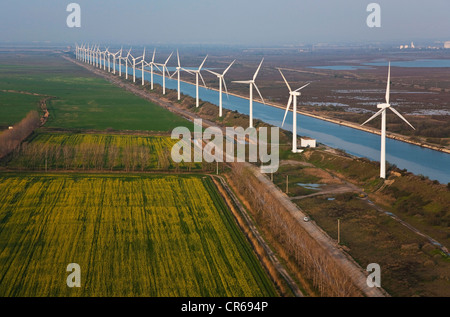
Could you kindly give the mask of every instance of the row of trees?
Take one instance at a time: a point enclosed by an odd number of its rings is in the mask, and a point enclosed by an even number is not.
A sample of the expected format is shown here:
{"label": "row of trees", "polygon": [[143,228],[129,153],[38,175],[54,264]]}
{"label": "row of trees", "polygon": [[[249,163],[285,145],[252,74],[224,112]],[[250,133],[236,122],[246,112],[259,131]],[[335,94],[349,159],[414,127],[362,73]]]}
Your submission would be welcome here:
{"label": "row of trees", "polygon": [[37,128],[39,127],[40,123],[40,119],[39,115],[37,111],[30,111],[25,118],[21,120],[18,124],[14,125],[12,129],[5,130],[4,132],[0,133],[0,158],[1,158],[12,152],[15,148]]}
{"label": "row of trees", "polygon": [[232,174],[233,183],[237,186],[238,192],[246,198],[251,207],[251,211],[252,215],[259,225],[272,235],[281,245],[295,263],[304,273],[306,278],[311,281],[315,289],[323,296],[361,296],[361,294],[348,275],[335,261],[298,223],[280,203],[254,175],[241,164],[233,163]]}
{"label": "row of trees", "polygon": [[189,171],[198,170],[209,171],[214,169],[216,165],[201,163],[174,163],[171,159],[170,148],[163,148],[157,151],[149,146],[138,144],[127,144],[119,146],[112,144],[91,143],[69,144],[56,144],[36,142],[24,142],[16,147],[7,166],[11,168],[39,170],[50,169],[77,170],[106,170],[143,171],[154,170],[167,171],[169,170],[180,171],[184,170]]}

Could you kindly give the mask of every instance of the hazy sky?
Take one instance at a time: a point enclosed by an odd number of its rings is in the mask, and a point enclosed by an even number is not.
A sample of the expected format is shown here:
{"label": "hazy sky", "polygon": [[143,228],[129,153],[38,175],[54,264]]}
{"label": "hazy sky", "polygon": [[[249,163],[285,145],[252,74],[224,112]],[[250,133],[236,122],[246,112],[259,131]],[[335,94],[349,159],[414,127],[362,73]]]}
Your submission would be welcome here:
{"label": "hazy sky", "polygon": [[[44,41],[59,42],[92,42],[126,44],[184,44],[200,43],[205,44],[239,44],[258,45],[315,43],[324,42],[375,42],[396,40],[406,42],[424,39],[450,40],[450,0],[288,0],[116,0],[1,0],[0,21],[0,42]],[[69,14],[65,9],[70,2],[77,2],[81,7],[81,28],[68,28],[65,20]],[[369,28],[366,24],[367,15],[366,8],[371,1],[381,5],[381,28]]]}

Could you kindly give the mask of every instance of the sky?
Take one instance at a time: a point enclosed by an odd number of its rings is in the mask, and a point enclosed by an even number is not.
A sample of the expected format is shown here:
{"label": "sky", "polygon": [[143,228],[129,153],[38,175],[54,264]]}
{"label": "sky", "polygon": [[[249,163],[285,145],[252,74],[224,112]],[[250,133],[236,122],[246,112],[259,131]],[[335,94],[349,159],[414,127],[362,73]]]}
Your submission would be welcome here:
{"label": "sky", "polygon": [[[95,42],[117,44],[213,44],[262,46],[328,43],[372,43],[396,41],[408,43],[415,40],[427,40],[450,41],[450,0],[291,0],[98,0],[2,0],[0,14],[0,42],[49,42],[54,43]],[[69,14],[65,8],[72,2],[79,3],[81,10],[81,28],[68,28],[66,21]],[[367,7],[372,2],[379,3],[381,10],[381,28],[368,28],[366,21],[368,16]]]}

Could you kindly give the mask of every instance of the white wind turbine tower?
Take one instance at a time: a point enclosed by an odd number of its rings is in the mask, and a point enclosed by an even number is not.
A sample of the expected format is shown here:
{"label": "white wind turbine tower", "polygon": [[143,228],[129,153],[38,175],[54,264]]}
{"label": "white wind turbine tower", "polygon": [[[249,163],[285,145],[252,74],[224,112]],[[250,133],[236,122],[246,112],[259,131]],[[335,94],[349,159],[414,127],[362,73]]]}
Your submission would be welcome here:
{"label": "white wind turbine tower", "polygon": [[386,93],[386,103],[377,105],[377,108],[381,109],[361,125],[361,126],[372,120],[374,118],[381,114],[382,115],[381,130],[381,144],[380,165],[380,178],[386,179],[386,160],[385,156],[386,148],[385,144],[386,140],[386,109],[388,108],[415,130],[415,129],[398,111],[391,107],[389,103],[390,95],[390,62],[389,64],[388,77]]}
{"label": "white wind turbine tower", "polygon": [[166,66],[168,62],[173,54],[173,52],[172,52],[167,59],[164,64],[161,64],[155,63],[155,66],[162,66],[163,84],[163,94],[165,94],[165,72],[167,72],[167,73],[170,78],[170,73],[168,71],[167,66]]}
{"label": "white wind turbine tower", "polygon": [[[133,61],[133,82],[135,82],[135,74],[136,60],[140,58],[141,58],[141,56],[135,57],[134,56],[130,54],[131,58]],[[131,49],[130,50],[131,52]]]}
{"label": "white wind turbine tower", "polygon": [[263,58],[256,71],[254,75],[252,80],[242,81],[232,81],[236,83],[249,84],[249,89],[250,93],[249,100],[249,114],[250,120],[249,127],[253,127],[253,86],[254,86],[262,100],[264,104],[265,104],[264,100],[258,88],[255,83],[255,80],[262,64],[264,59],[265,58]]}
{"label": "white wind turbine tower", "polygon": [[125,73],[126,71],[126,79],[128,79],[128,68],[129,58],[131,51],[131,47],[130,49],[127,54],[127,55],[124,59],[126,68]]}
{"label": "white wind turbine tower", "polygon": [[120,50],[115,53],[111,53],[111,54],[113,57],[113,74],[117,73],[116,72],[116,58],[117,54],[121,53],[121,50]]}
{"label": "white wind turbine tower", "polygon": [[292,152],[295,153],[299,152],[297,148],[297,99],[301,94],[299,91],[304,88],[308,86],[310,83],[308,83],[305,85],[293,91],[284,76],[280,69],[278,69],[284,80],[289,90],[290,97],[289,98],[284,117],[282,124],[282,128],[283,127],[288,111],[292,102],[293,102],[293,129]]}
{"label": "white wind turbine tower", "polygon": [[[178,65],[177,63],[176,71],[169,77],[173,77],[176,73],[177,75],[177,84],[178,96],[178,100],[182,99],[181,98],[180,83],[180,74],[182,69],[180,63],[179,53],[177,49],[177,59]],[[194,73],[189,72],[192,74]]]}
{"label": "white wind turbine tower", "polygon": [[109,52],[108,48],[106,53],[108,57],[107,56],[108,60],[108,72],[110,72],[110,56],[113,55]]}
{"label": "white wind turbine tower", "polygon": [[121,66],[121,62],[123,58],[122,56],[123,48],[124,47],[121,47],[120,54],[118,58],[119,62],[119,74],[120,78],[122,74],[121,68],[122,70]]}
{"label": "white wind turbine tower", "polygon": [[141,61],[138,64],[140,63],[142,67],[142,77],[141,75],[142,82],[142,86],[144,86],[145,82],[144,74],[145,62],[146,64],[145,59],[145,50],[146,50],[144,46],[144,49]]}
{"label": "white wind turbine tower", "polygon": [[224,76],[226,73],[230,68],[235,61],[234,59],[234,61],[230,63],[230,64],[225,70],[222,74],[217,73],[210,70],[206,70],[209,72],[217,76],[219,80],[219,117],[222,117],[222,82],[224,86],[228,97],[228,93],[226,84],[224,78]]}
{"label": "white wind turbine tower", "polygon": [[106,70],[106,56],[108,52],[109,47],[104,49],[106,50],[104,51],[102,51],[103,59],[103,70]]}
{"label": "white wind turbine tower", "polygon": [[150,66],[151,78],[151,88],[153,91],[153,67],[155,67],[160,71],[161,71],[155,62],[154,63],[155,57],[156,49],[154,49],[152,60],[151,62],[147,63],[147,66]]}
{"label": "white wind turbine tower", "polygon": [[199,77],[200,77],[203,83],[205,88],[206,88],[206,85],[203,78],[201,74],[201,70],[208,56],[207,54],[206,56],[201,64],[197,70],[194,70],[182,69],[192,74],[195,74],[196,78],[196,107],[199,107]]}

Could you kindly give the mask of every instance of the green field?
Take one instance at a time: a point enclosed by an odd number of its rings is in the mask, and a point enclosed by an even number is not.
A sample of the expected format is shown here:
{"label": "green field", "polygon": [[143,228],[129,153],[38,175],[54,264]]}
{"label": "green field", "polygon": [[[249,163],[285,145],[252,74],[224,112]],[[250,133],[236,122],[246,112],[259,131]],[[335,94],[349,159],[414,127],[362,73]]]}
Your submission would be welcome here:
{"label": "green field", "polygon": [[0,91],[0,129],[5,129],[19,122],[26,116],[29,111],[35,110],[39,111],[39,102],[43,97],[41,96],[29,95],[12,92],[6,92]]}
{"label": "green field", "polygon": [[174,163],[171,158],[171,152],[172,146],[179,141],[167,135],[158,136],[154,135],[150,136],[110,134],[62,133],[39,133],[16,149],[12,156],[4,160],[1,164],[12,169],[44,170],[47,163],[47,169],[70,170],[103,170],[114,171],[118,170],[131,171],[146,171],[163,170],[161,171],[184,169],[198,169],[202,168],[202,163]]}
{"label": "green field", "polygon": [[[45,127],[71,129],[92,129],[103,130],[107,129],[122,130],[171,131],[174,127],[181,126],[192,128],[192,124],[186,120],[160,107],[118,87],[80,67],[64,59],[60,55],[47,53],[8,54],[2,53],[0,57],[0,88],[7,90],[15,90],[54,96],[55,98],[49,101],[48,108],[50,116]],[[0,107],[10,109],[11,105],[0,103]],[[31,102],[30,108],[35,106],[35,102]],[[0,113],[7,110],[2,109]]]}
{"label": "green field", "polygon": [[[181,176],[76,175],[2,174],[0,180],[0,296],[275,296],[275,290],[227,208],[209,178],[197,176]],[[66,286],[66,268],[69,263],[78,263],[81,268],[81,288],[70,288]]]}

